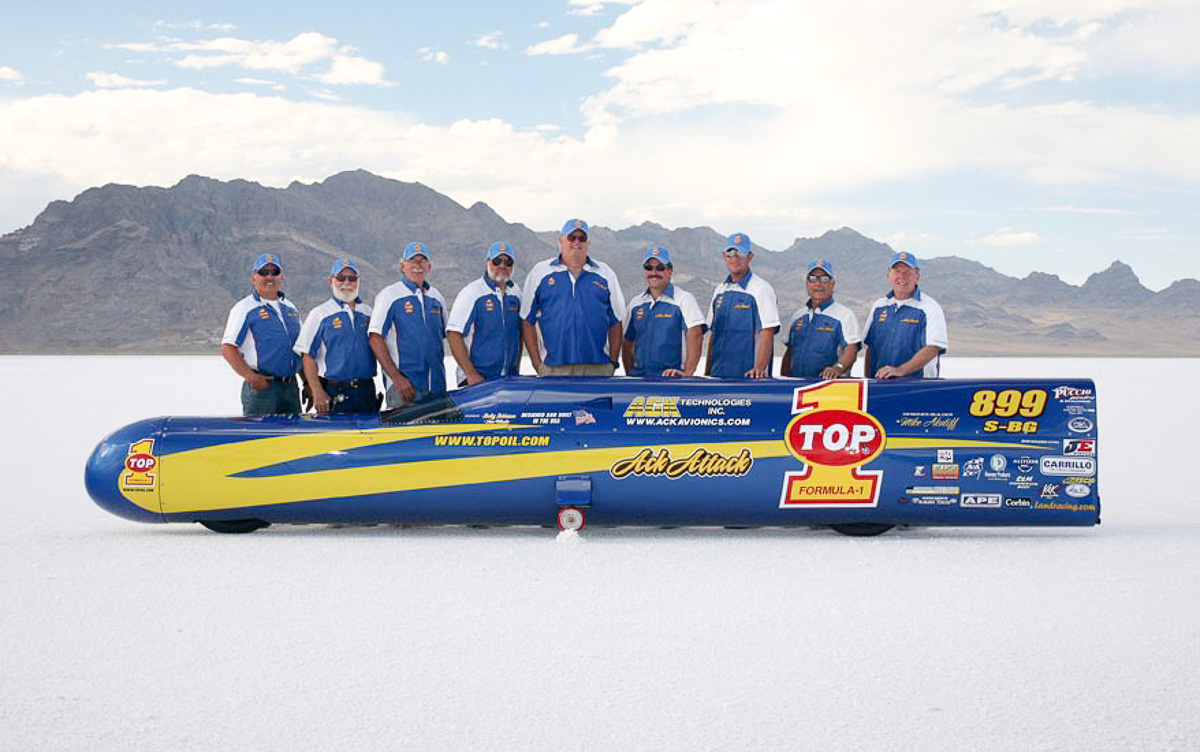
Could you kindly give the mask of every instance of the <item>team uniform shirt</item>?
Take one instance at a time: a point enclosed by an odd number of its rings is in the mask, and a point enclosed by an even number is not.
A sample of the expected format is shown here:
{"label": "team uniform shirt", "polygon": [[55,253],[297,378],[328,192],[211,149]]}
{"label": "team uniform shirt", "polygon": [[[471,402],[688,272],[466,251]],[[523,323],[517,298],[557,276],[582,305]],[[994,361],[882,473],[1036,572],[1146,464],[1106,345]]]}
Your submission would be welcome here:
{"label": "team uniform shirt", "polygon": [[308,313],[293,350],[301,355],[310,355],[316,362],[320,376],[333,381],[350,381],[373,378],[376,372],[376,361],[368,342],[368,330],[372,308],[359,302],[352,311],[347,303],[332,297]]}
{"label": "team uniform shirt", "polygon": [[817,378],[823,369],[835,364],[846,345],[862,342],[857,320],[850,308],[832,299],[815,308],[811,307],[811,302],[794,313],[789,323],[786,336],[786,347],[791,350],[790,372],[781,375],[805,378]]}
{"label": "team uniform shirt", "polygon": [[775,292],[770,284],[750,271],[738,282],[733,282],[731,276],[715,288],[709,314],[709,326],[712,331],[712,338],[709,345],[711,354],[711,376],[722,378],[741,378],[754,366],[757,335],[763,329],[778,330],[780,325]]}
{"label": "team uniform shirt", "polygon": [[634,364],[628,376],[660,375],[665,369],[683,369],[687,330],[693,326],[705,327],[705,321],[694,296],[670,283],[656,300],[647,290],[630,301],[628,316],[626,320],[624,338],[634,343]]}
{"label": "team uniform shirt", "polygon": [[911,298],[897,302],[892,291],[874,303],[864,331],[863,342],[869,349],[871,369],[875,371],[884,366],[899,366],[911,359],[922,347],[929,345],[938,347],[940,351],[922,370],[909,376],[935,378],[939,375],[940,354],[948,349],[948,329],[942,308],[931,296],[921,294],[918,286]]}
{"label": "team uniform shirt", "polygon": [[[393,362],[418,392],[441,394],[446,392],[442,339],[445,335],[445,302],[441,294],[426,282],[420,287],[403,276],[399,281],[383,289],[376,297],[368,329],[369,333],[379,334],[385,340]],[[385,373],[385,384],[390,382]]]}
{"label": "team uniform shirt", "polygon": [[231,308],[221,343],[236,346],[249,367],[259,373],[279,378],[293,377],[300,369],[300,356],[292,350],[301,330],[300,315],[295,306],[280,292],[277,300],[273,301],[261,298],[255,291],[240,300]]}
{"label": "team uniform shirt", "polygon": [[625,315],[625,302],[616,276],[608,265],[588,258],[578,277],[574,277],[559,256],[537,263],[527,276],[521,302],[521,319],[540,327],[545,364],[551,366],[610,362],[614,357],[607,354],[608,330],[613,324],[620,324]]}
{"label": "team uniform shirt", "polygon": [[[514,283],[509,279],[502,290],[485,274],[482,278],[474,280],[460,291],[454,302],[447,324],[447,330],[462,334],[472,363],[484,379],[494,379],[502,376],[518,374],[522,344],[520,321],[521,296]],[[460,368],[459,379],[464,377]]]}

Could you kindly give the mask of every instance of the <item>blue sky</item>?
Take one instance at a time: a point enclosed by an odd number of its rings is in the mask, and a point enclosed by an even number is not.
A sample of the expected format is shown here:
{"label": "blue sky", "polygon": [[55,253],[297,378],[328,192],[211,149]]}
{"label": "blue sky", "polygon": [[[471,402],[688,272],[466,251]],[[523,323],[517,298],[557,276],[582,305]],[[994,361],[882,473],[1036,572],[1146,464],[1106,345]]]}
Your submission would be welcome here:
{"label": "blue sky", "polygon": [[1200,86],[1200,7],[1180,0],[1006,0],[904,4],[667,0],[562,0],[557,2],[401,4],[391,8],[357,2],[247,5],[221,2],[69,4],[9,8],[0,37],[0,233],[28,225],[47,202],[108,182],[169,186],[191,173],[281,186],[358,168],[431,186],[465,205],[483,200],[508,219],[546,230],[575,214],[615,229],[649,220],[671,227],[709,225],[722,232],[745,231],[769,249],[844,226],[923,256],[963,255],[1015,276],[1046,270],[1076,284],[1120,258],[1153,290],[1200,274]]}

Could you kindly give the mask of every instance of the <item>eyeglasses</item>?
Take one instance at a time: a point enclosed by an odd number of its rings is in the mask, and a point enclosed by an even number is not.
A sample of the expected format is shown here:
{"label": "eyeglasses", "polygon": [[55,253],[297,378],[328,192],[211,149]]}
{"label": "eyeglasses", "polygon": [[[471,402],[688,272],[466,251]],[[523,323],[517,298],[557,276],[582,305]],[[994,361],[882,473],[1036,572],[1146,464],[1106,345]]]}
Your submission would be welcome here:
{"label": "eyeglasses", "polygon": [[273,268],[269,269],[264,268],[259,270],[256,272],[259,276],[268,277],[273,277],[281,275],[281,270],[277,268]]}
{"label": "eyeglasses", "polygon": [[725,258],[734,258],[742,255],[739,250],[735,249],[729,249],[725,251],[724,250],[723,254]]}
{"label": "eyeglasses", "polygon": [[825,274],[809,274],[807,277],[808,282],[817,283],[827,283],[832,280],[832,276]]}
{"label": "eyeglasses", "polygon": [[661,264],[646,263],[643,268],[647,271],[652,271],[661,272],[669,268],[665,265]]}
{"label": "eyeglasses", "polygon": [[582,233],[573,233],[566,238],[572,242],[587,242],[587,235]]}
{"label": "eyeglasses", "polygon": [[506,257],[498,257],[491,259],[491,263],[496,266],[512,267],[514,263],[513,259]]}
{"label": "eyeglasses", "polygon": [[335,276],[335,279],[339,282],[354,282],[358,281],[358,276],[351,274],[340,274]]}

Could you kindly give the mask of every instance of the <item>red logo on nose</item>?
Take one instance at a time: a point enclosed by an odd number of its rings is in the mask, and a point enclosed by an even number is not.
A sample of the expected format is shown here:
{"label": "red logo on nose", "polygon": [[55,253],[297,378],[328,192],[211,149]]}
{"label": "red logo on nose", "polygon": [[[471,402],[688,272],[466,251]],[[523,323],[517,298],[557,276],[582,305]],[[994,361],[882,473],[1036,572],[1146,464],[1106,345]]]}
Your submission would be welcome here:
{"label": "red logo on nose", "polygon": [[795,418],[787,427],[787,444],[792,453],[806,463],[830,467],[856,466],[867,463],[883,450],[884,432],[877,420],[865,413],[834,409],[807,412]]}
{"label": "red logo on nose", "polygon": [[150,455],[138,453],[128,456],[125,464],[127,469],[134,472],[147,472],[154,469],[156,465],[156,458]]}

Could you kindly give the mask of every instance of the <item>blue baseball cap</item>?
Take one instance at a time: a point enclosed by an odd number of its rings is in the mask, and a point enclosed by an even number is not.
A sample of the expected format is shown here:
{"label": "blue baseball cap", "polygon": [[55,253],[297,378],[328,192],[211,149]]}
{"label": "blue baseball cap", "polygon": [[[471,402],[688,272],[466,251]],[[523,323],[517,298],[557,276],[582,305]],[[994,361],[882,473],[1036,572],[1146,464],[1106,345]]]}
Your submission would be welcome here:
{"label": "blue baseball cap", "polygon": [[511,244],[504,242],[495,242],[488,249],[485,260],[490,261],[501,255],[507,255],[515,261],[515,258]]}
{"label": "blue baseball cap", "polygon": [[577,230],[581,231],[590,238],[590,230],[588,225],[583,219],[569,219],[563,226],[559,237],[564,237],[568,236],[573,232]]}
{"label": "blue baseball cap", "polygon": [[672,261],[670,251],[665,246],[659,245],[654,245],[647,248],[644,255],[643,262],[647,261],[653,258],[658,260],[667,265],[672,265]]}
{"label": "blue baseball cap", "polygon": [[360,271],[358,264],[354,261],[348,258],[337,258],[331,267],[330,276],[335,277],[344,269],[349,268],[359,275]]}
{"label": "blue baseball cap", "polygon": [[738,255],[746,256],[752,253],[750,238],[744,233],[735,233],[730,235],[727,239],[725,247],[722,252],[732,249],[738,250]]}
{"label": "blue baseball cap", "polygon": [[903,263],[914,269],[919,269],[919,264],[918,260],[913,254],[906,252],[896,252],[892,257],[888,267],[889,269],[898,263]]}
{"label": "blue baseball cap", "polygon": [[812,261],[808,264],[806,274],[811,272],[818,268],[824,270],[831,278],[836,276],[833,264],[825,259],[818,259]]}
{"label": "blue baseball cap", "polygon": [[282,273],[283,267],[280,258],[277,254],[269,253],[261,253],[255,259],[251,269],[252,273],[260,271],[264,267],[272,264],[278,267]]}
{"label": "blue baseball cap", "polygon": [[411,242],[406,245],[401,258],[402,261],[407,261],[418,255],[424,256],[428,260],[432,254],[427,243],[417,242]]}

